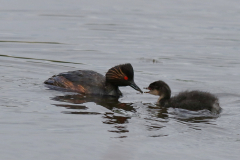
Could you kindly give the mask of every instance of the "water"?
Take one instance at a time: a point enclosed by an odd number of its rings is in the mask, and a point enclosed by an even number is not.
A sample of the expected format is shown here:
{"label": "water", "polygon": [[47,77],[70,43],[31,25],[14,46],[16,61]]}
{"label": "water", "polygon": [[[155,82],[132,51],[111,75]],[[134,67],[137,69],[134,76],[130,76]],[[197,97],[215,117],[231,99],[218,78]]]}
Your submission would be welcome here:
{"label": "water", "polygon": [[[240,65],[239,29],[240,21],[240,2],[236,0],[205,1],[193,2],[188,0],[158,1],[118,1],[102,0],[94,2],[86,1],[66,1],[46,0],[37,1],[24,0],[20,1],[2,1],[0,8],[0,94],[1,98],[0,105],[0,159],[59,159],[135,159],[139,160],[152,159],[182,159],[187,160],[197,159],[238,160],[240,156],[239,150],[240,146],[240,93],[239,71]],[[78,95],[73,93],[50,90],[43,85],[44,81],[53,75],[62,72],[80,69],[91,69],[103,74],[111,67],[127,62],[133,65],[135,72],[135,82],[141,88],[148,86],[151,82],[162,79],[169,84],[174,94],[186,89],[190,90],[197,89],[211,92],[219,97],[221,106],[223,110],[220,115],[213,115],[206,111],[192,112],[179,109],[164,109],[156,106],[157,97],[146,94],[141,94],[129,87],[120,87],[124,96],[117,100],[113,99]]]}

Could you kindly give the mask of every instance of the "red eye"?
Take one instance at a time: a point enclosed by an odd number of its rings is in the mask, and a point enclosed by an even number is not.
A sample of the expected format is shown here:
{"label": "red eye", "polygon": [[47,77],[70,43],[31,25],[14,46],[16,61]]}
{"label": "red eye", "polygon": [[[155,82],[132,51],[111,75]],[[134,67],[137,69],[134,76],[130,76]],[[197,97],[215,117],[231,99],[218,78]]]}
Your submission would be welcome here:
{"label": "red eye", "polygon": [[128,80],[128,77],[126,76],[123,78],[126,80]]}

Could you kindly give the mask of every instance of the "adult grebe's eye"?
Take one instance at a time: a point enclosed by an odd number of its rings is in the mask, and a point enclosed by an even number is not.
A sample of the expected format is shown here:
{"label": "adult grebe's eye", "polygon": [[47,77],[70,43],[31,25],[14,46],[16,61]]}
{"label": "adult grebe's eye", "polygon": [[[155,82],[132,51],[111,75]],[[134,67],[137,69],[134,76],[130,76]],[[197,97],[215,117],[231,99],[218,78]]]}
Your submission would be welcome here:
{"label": "adult grebe's eye", "polygon": [[126,80],[128,80],[128,77],[126,76],[123,78]]}

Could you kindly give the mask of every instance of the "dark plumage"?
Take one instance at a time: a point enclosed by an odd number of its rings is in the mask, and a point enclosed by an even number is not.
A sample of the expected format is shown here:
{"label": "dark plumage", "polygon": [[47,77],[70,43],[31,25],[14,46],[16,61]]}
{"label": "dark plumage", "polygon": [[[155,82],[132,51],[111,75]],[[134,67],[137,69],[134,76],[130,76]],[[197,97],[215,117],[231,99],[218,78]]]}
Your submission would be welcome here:
{"label": "dark plumage", "polygon": [[128,64],[124,64],[113,67],[106,72],[106,77],[94,71],[88,70],[82,70],[72,71],[61,73],[50,78],[44,82],[46,84],[59,87],[64,88],[71,91],[78,92],[84,94],[106,95],[114,96],[118,97],[122,95],[122,94],[118,87],[121,86],[130,86],[136,90],[141,92],[142,93],[141,89],[135,84],[134,79],[134,73],[133,68],[131,64],[127,63]]}
{"label": "dark plumage", "polygon": [[196,91],[185,91],[181,92],[177,95],[171,98],[171,90],[170,88],[165,82],[161,81],[157,81],[152,83],[145,89],[149,89],[149,92],[145,92],[155,95],[159,95],[160,96],[158,102],[161,106],[166,107],[181,108],[191,110],[200,110],[207,109],[211,111],[215,111],[220,112],[221,109],[219,105],[218,98],[212,94],[207,92],[200,91],[194,90]]}

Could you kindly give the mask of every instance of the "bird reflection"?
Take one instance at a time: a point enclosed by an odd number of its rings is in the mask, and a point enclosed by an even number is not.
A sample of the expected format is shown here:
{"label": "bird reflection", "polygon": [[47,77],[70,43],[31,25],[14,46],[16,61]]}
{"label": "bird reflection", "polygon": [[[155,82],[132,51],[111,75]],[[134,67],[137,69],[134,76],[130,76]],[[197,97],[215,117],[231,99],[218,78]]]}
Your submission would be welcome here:
{"label": "bird reflection", "polygon": [[168,121],[169,116],[168,112],[168,108],[163,107],[155,105],[153,106],[152,104],[148,104],[148,108],[147,110],[151,116],[153,118],[157,121],[166,122],[167,119]]}
{"label": "bird reflection", "polygon": [[184,109],[169,108],[163,107],[157,104],[154,106],[149,105],[148,107],[148,111],[151,115],[151,119],[155,121],[162,122],[167,122],[171,119],[174,119],[178,121],[178,122],[195,123],[209,123],[213,120],[216,119],[221,115],[213,113],[212,112],[208,110],[192,111],[191,111]]}
{"label": "bird reflection", "polygon": [[[89,96],[84,95],[80,95],[76,94],[77,95],[71,95],[57,96],[51,99],[53,100],[62,102],[66,102],[74,104],[81,104],[89,102],[93,102],[106,108],[112,111],[113,110],[117,108],[120,109],[127,111],[136,112],[135,108],[133,108],[132,103],[120,103],[117,98],[109,96],[95,96],[87,95]],[[63,104],[65,105],[59,104],[55,104],[53,105],[60,106],[70,109],[87,109],[87,107],[85,105],[84,107],[81,105],[69,105]]]}
{"label": "bird reflection", "polygon": [[183,110],[175,112],[175,117],[173,118],[182,123],[191,124],[196,123],[194,124],[200,123],[211,124],[212,121],[216,119],[221,115],[217,114],[214,114],[208,110],[194,111]]}
{"label": "bird reflection", "polygon": [[[118,101],[118,98],[106,96],[107,97],[88,95],[84,95],[74,94],[76,95],[71,95],[57,96],[52,98],[52,100],[60,102],[65,102],[65,104],[53,104],[58,107],[63,107],[70,110],[68,110],[61,112],[67,114],[93,115],[102,115],[103,121],[104,124],[111,125],[112,129],[108,130],[109,132],[118,133],[125,133],[129,132],[128,124],[133,114],[139,115],[138,118],[142,115],[148,115],[144,119],[144,125],[147,131],[149,131],[150,137],[159,137],[168,136],[168,134],[162,132],[162,128],[166,127],[169,121],[176,121],[179,123],[186,124],[190,128],[199,130],[198,129],[202,127],[198,123],[214,124],[214,118],[215,120],[219,115],[214,115],[207,110],[195,111],[191,111],[183,109],[170,108],[162,107],[156,104],[148,103],[122,103]],[[103,113],[95,111],[97,112],[88,111],[88,102],[93,102],[98,105],[107,108],[109,111]],[[126,138],[127,136],[123,135],[115,138]],[[135,106],[140,106],[143,110],[139,109]]]}
{"label": "bird reflection", "polygon": [[[69,104],[52,104],[59,107],[64,107],[67,109],[73,109],[77,111],[64,111],[61,113],[70,114],[87,114],[92,115],[103,114],[104,119],[103,123],[111,125],[114,125],[113,130],[109,130],[109,132],[123,133],[128,132],[129,132],[126,125],[125,125],[131,117],[125,115],[124,113],[127,112],[131,112],[135,114],[136,110],[132,105],[132,103],[119,103],[118,98],[107,96],[98,96],[84,95],[74,94],[76,95],[71,95],[57,96],[51,99],[57,101],[71,103]],[[93,112],[87,112],[88,107],[83,104],[88,102],[93,102],[110,110],[111,111],[103,113]],[[115,113],[119,113],[117,115],[113,114]]]}

